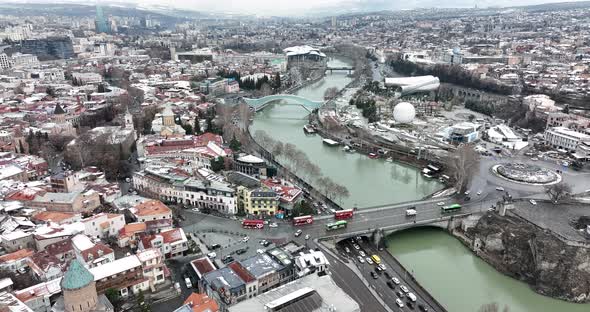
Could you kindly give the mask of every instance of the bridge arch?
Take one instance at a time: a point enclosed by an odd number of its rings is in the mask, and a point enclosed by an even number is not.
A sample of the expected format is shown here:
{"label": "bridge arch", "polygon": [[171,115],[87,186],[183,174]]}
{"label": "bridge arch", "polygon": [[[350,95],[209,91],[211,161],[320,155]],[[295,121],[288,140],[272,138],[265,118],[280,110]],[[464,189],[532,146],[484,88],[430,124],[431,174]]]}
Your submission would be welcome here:
{"label": "bridge arch", "polygon": [[316,101],[305,98],[300,96],[289,94],[276,94],[254,99],[250,98],[243,98],[244,101],[251,107],[258,111],[266,107],[270,103],[275,101],[286,100],[294,102],[299,105],[310,111],[311,111],[320,107],[325,103],[322,101]]}

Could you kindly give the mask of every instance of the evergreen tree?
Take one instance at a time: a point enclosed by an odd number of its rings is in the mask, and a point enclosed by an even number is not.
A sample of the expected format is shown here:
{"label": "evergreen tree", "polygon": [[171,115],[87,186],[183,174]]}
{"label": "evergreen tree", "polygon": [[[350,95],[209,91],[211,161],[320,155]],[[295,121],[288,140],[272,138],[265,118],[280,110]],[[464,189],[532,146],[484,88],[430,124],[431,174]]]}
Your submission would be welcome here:
{"label": "evergreen tree", "polygon": [[182,128],[185,130],[186,134],[191,135],[193,134],[193,127],[189,124],[185,124],[187,125],[182,125]]}
{"label": "evergreen tree", "polygon": [[231,140],[229,145],[231,149],[235,152],[239,151],[241,147],[241,143],[239,142],[234,134]]}
{"label": "evergreen tree", "polygon": [[211,165],[211,170],[215,172],[218,172],[224,169],[225,165],[225,163],[224,158],[220,157],[216,157],[218,158],[213,159],[210,161]]}
{"label": "evergreen tree", "polygon": [[19,149],[20,153],[24,153],[25,152],[24,147],[22,143],[22,140],[19,140]]}

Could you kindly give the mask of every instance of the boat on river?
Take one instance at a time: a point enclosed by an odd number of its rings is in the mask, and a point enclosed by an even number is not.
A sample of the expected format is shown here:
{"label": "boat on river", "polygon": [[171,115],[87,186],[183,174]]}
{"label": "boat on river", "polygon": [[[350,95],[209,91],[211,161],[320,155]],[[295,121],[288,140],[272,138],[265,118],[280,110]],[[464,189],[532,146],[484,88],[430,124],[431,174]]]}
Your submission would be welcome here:
{"label": "boat on river", "polygon": [[314,126],[310,124],[305,124],[307,125],[304,125],[303,129],[306,134],[313,134],[317,133],[317,131]]}
{"label": "boat on river", "polygon": [[330,146],[336,146],[340,144],[339,142],[334,140],[328,139],[323,139],[323,143]]}

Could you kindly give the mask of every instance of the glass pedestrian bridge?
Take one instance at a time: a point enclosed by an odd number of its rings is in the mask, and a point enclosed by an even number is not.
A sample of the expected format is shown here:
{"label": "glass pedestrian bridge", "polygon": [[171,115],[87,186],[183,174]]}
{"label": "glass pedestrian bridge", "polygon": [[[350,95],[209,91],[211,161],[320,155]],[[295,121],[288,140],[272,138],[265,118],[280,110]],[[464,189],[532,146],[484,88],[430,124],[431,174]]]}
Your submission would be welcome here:
{"label": "glass pedestrian bridge", "polygon": [[246,103],[257,111],[259,111],[266,107],[271,102],[284,100],[293,105],[298,105],[303,107],[310,112],[320,107],[324,104],[324,101],[316,101],[307,99],[303,97],[290,94],[276,94],[254,99],[250,98],[243,98]]}

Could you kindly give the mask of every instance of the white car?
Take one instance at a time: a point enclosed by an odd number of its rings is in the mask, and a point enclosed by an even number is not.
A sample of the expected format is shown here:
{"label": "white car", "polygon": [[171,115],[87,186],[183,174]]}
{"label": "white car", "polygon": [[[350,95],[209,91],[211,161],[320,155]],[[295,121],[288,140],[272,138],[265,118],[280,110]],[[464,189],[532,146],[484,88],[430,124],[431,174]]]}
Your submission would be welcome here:
{"label": "white car", "polygon": [[265,252],[263,249],[257,249],[257,253],[262,254]]}
{"label": "white car", "polygon": [[537,205],[537,203],[534,199],[530,199],[529,202],[533,205]]}
{"label": "white car", "polygon": [[199,208],[193,208],[192,211],[195,212],[199,212],[200,211]]}
{"label": "white car", "polygon": [[357,257],[357,258],[360,263],[364,263],[365,262],[363,258],[360,256]]}
{"label": "white car", "polygon": [[441,206],[445,205],[445,202],[438,202],[437,205],[440,206]]}
{"label": "white car", "polygon": [[188,289],[191,289],[192,288],[192,284],[190,279],[187,276],[185,279],[185,283]]}
{"label": "white car", "polygon": [[394,277],[391,279],[394,284],[399,285],[400,283],[399,279],[395,277]]}
{"label": "white car", "polygon": [[401,285],[400,288],[404,293],[408,293],[409,292],[408,288],[404,285]]}
{"label": "white car", "polygon": [[212,259],[216,258],[216,254],[215,252],[211,252],[206,255],[211,259]]}
{"label": "white car", "polygon": [[482,194],[482,190],[479,190],[477,193],[478,196]]}
{"label": "white car", "polygon": [[383,264],[379,264],[379,266],[384,272],[386,270],[386,266]]}
{"label": "white car", "polygon": [[278,224],[276,223],[272,223],[268,226],[271,228],[277,228],[278,226]]}
{"label": "white car", "polygon": [[353,244],[353,247],[357,250],[361,249],[360,248],[360,246],[356,244]]}
{"label": "white car", "polygon": [[496,187],[496,190],[499,191],[503,191],[506,190],[502,187]]}
{"label": "white car", "polygon": [[373,263],[374,262],[370,259],[372,258],[366,257],[366,261],[367,263],[372,265]]}
{"label": "white car", "polygon": [[415,302],[417,301],[417,297],[412,293],[410,292],[406,295],[411,301]]}
{"label": "white car", "polygon": [[363,257],[364,257],[367,255],[363,252],[365,251],[359,250],[359,255]]}
{"label": "white car", "polygon": [[308,234],[305,235],[305,240],[309,240],[310,239],[310,235]]}
{"label": "white car", "polygon": [[398,298],[396,300],[396,304],[397,304],[399,308],[403,308],[404,306],[403,302]]}
{"label": "white car", "polygon": [[346,248],[344,249],[346,253],[350,253],[350,249],[348,247],[344,247]]}
{"label": "white car", "polygon": [[244,236],[246,237],[243,237],[242,241],[244,242],[248,242],[249,238],[249,236]]}
{"label": "white car", "polygon": [[470,194],[470,190],[466,190],[468,191],[465,191],[464,195],[469,195]]}

